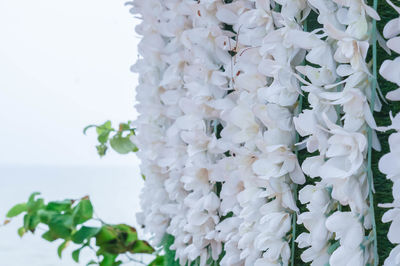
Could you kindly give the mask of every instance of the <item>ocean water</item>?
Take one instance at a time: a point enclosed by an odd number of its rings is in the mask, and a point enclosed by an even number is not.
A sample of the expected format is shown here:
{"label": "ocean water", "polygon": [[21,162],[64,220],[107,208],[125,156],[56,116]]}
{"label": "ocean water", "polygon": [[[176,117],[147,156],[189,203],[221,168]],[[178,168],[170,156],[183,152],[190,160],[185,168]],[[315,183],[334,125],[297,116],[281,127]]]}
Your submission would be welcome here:
{"label": "ocean water", "polygon": [[[41,192],[45,200],[60,200],[68,198],[79,198],[87,195],[91,198],[96,215],[108,223],[125,223],[136,226],[135,214],[139,209],[139,194],[143,184],[138,167],[134,165],[130,167],[89,167],[81,166],[77,167],[37,166],[22,167],[10,166],[0,166],[0,223],[3,224],[6,212],[15,204],[26,201],[31,193],[35,191]],[[92,252],[88,250],[81,252],[81,263],[77,264],[71,259],[71,253],[74,249],[73,244],[64,251],[61,261],[57,255],[57,247],[62,241],[58,240],[54,243],[50,243],[40,238],[40,232],[34,235],[28,233],[21,239],[17,234],[18,227],[22,225],[22,217],[18,217],[5,226],[0,226],[0,266],[64,266],[85,265],[92,257]],[[136,265],[134,262],[125,265]]]}

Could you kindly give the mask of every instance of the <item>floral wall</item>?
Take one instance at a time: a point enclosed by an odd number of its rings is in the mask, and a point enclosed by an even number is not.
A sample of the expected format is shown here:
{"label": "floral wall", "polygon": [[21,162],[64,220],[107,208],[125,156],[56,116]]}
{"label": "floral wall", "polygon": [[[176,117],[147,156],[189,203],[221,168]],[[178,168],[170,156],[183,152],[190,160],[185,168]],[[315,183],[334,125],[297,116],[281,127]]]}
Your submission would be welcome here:
{"label": "floral wall", "polygon": [[141,196],[142,212],[137,215],[139,221],[151,235],[153,245],[165,245],[166,237],[171,240],[168,249],[180,265],[345,265],[400,265],[400,222],[400,132],[400,116],[395,116],[399,108],[392,102],[400,100],[400,56],[400,9],[390,1],[367,3],[362,0],[239,0],[233,1],[211,0],[133,0],[131,12],[143,20],[136,30],[143,37],[139,45],[140,56],[132,70],[139,73],[137,96],[139,117],[135,123],[138,134],[132,139],[139,148],[142,172],[146,180]]}

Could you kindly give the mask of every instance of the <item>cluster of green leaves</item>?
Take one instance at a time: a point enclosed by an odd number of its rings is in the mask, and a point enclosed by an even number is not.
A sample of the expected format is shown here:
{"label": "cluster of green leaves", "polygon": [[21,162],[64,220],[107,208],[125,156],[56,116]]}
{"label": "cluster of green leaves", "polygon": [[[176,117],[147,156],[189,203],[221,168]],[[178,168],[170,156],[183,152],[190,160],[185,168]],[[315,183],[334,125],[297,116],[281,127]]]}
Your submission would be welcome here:
{"label": "cluster of green leaves", "polygon": [[105,155],[108,149],[108,145],[110,145],[112,149],[121,154],[127,154],[131,152],[137,152],[138,150],[137,146],[130,140],[131,136],[135,135],[135,129],[131,127],[131,120],[126,123],[120,123],[118,130],[113,128],[110,120],[100,125],[90,125],[84,128],[83,132],[86,134],[87,130],[91,128],[95,128],[98,136],[97,138],[99,143],[96,147],[98,153],[101,157]]}
{"label": "cluster of green leaves", "polygon": [[[72,257],[75,262],[79,262],[80,253],[82,249],[89,248],[96,253],[97,261],[89,261],[86,265],[115,266],[122,265],[121,255],[131,261],[137,261],[128,254],[149,254],[158,253],[146,241],[138,239],[138,235],[136,229],[128,225],[124,224],[111,225],[93,217],[93,207],[90,200],[87,196],[77,200],[68,199],[60,201],[53,201],[46,204],[42,198],[36,198],[40,193],[35,192],[29,197],[28,202],[18,204],[11,208],[6,216],[10,219],[24,213],[23,222],[23,226],[18,229],[18,233],[21,237],[28,232],[35,233],[39,225],[46,225],[46,230],[41,236],[46,240],[52,242],[61,238],[62,242],[58,248],[58,254],[60,258],[64,249],[72,242],[80,247],[72,252]],[[164,265],[164,256],[158,256],[149,264],[152,266]],[[85,225],[92,220],[96,220],[100,225],[97,227]],[[11,220],[6,220],[7,224]]]}

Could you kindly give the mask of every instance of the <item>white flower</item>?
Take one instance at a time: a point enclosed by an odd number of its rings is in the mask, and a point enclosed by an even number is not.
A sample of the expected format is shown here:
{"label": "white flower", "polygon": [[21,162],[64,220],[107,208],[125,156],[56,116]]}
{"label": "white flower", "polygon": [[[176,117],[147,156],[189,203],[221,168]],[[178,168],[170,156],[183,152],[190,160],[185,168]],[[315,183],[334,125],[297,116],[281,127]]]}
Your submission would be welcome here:
{"label": "white flower", "polygon": [[[320,160],[316,160],[317,157],[308,157],[304,163],[303,169],[315,169],[312,172],[304,170],[312,176],[320,176],[324,179],[335,178],[347,178],[356,173],[362,165],[364,161],[364,156],[367,146],[366,137],[360,133],[355,132],[355,133],[347,131],[341,127],[334,124],[323,114],[323,117],[331,135],[328,140],[328,147],[325,154],[327,158],[326,163]],[[315,166],[309,165],[311,161],[319,166]]]}
{"label": "white flower", "polygon": [[229,120],[232,124],[229,125],[222,130],[221,135],[224,138],[230,139],[234,143],[240,143],[248,141],[255,138],[259,133],[260,126],[256,123],[254,115],[250,108],[243,104],[237,106],[232,109],[229,115]]}
{"label": "white flower", "polygon": [[308,203],[307,208],[310,212],[304,212],[299,215],[297,222],[304,225],[309,232],[310,233],[303,233],[298,236],[296,240],[300,248],[308,247],[308,249],[302,253],[301,257],[304,262],[312,262],[312,265],[325,265],[329,260],[329,255],[327,252],[327,244],[331,235],[325,225],[326,219],[326,215],[331,209],[331,200],[328,191],[320,184],[315,185],[317,186],[309,185],[305,186],[299,193],[299,199],[303,204]]}
{"label": "white flower", "polygon": [[[386,44],[389,48],[397,53],[400,53],[400,36],[396,36],[400,34],[400,29],[399,25],[400,21],[400,16],[399,18],[395,18],[389,21],[385,26],[383,32],[384,37],[389,39]],[[400,61],[400,57],[397,57],[393,60],[385,60],[382,64],[379,70],[380,75],[387,80],[397,84],[400,87],[399,71]],[[386,96],[387,99],[394,101],[400,101],[400,88],[396,89],[396,90],[389,92]],[[400,8],[396,6],[389,0],[386,1],[391,6],[400,14]]]}
{"label": "white flower", "polygon": [[[296,129],[300,136],[307,137],[305,140],[307,147],[307,151],[312,153],[318,150],[324,154],[328,146],[328,133],[321,128],[320,129],[316,113],[312,110],[305,110],[298,116],[293,118],[294,123]],[[308,172],[306,173],[309,175],[312,173]],[[307,158],[312,158],[311,156]]]}
{"label": "white flower", "polygon": [[364,252],[361,250],[360,245],[364,239],[364,230],[361,224],[354,215],[353,213],[349,212],[340,212],[338,211],[329,216],[326,222],[326,227],[336,235],[335,239],[340,241],[340,247],[333,252],[329,261],[330,265],[334,266],[338,266],[365,265],[364,260]]}
{"label": "white flower", "polygon": [[280,146],[276,146],[271,149],[269,154],[265,157],[260,158],[254,162],[252,168],[255,174],[259,175],[262,179],[277,178],[288,174],[294,183],[302,184],[305,182],[305,178],[298,163],[296,156],[285,148]]}
{"label": "white flower", "polygon": [[[400,85],[400,71],[399,73],[400,65],[400,57],[398,57],[393,60],[385,60],[382,64],[379,70],[380,75],[387,80],[391,82],[396,83],[399,87]],[[386,96],[387,99],[394,101],[399,101],[400,99],[400,88],[397,89],[389,92]]]}
{"label": "white flower", "polygon": [[[400,177],[400,166],[396,163],[400,158],[400,133],[394,133],[389,136],[389,140],[390,152],[382,156],[379,162],[379,170],[387,175],[387,178],[394,180],[392,181],[399,179]],[[399,114],[398,117],[400,117]]]}
{"label": "white flower", "polygon": [[400,265],[400,245],[399,245],[392,249],[388,257],[385,259],[384,266],[396,266]]}
{"label": "white flower", "polygon": [[[400,244],[400,180],[400,169],[397,163],[400,157],[400,140],[399,125],[400,114],[397,114],[395,118],[391,117],[392,121],[392,125],[388,127],[396,130],[397,131],[389,136],[389,142],[390,152],[381,157],[379,164],[379,170],[385,174],[386,174],[387,178],[393,181],[392,193],[394,199],[393,203],[379,204],[379,207],[388,208],[392,208],[386,211],[382,217],[382,222],[386,223],[391,222],[387,236],[390,242],[394,244]],[[400,265],[400,258],[399,249],[400,245],[397,245],[391,252],[384,265]]]}
{"label": "white flower", "polygon": [[396,207],[393,209],[391,209],[386,212],[385,213],[382,217],[382,222],[387,223],[387,222],[391,222],[391,224],[387,235],[389,240],[391,243],[400,244],[400,206],[399,202],[391,205],[386,204],[381,207]]}

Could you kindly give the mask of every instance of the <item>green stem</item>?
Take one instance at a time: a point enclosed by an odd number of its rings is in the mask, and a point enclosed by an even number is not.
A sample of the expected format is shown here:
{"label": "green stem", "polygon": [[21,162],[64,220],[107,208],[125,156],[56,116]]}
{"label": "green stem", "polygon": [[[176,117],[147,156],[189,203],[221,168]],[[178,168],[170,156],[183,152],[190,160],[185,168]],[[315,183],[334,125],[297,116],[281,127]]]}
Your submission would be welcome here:
{"label": "green stem", "polygon": [[[372,161],[372,137],[373,133],[372,129],[368,125],[368,156],[367,161],[368,159],[367,173],[369,189],[369,204],[373,234],[373,244],[374,262],[374,266],[377,266],[379,261],[378,249],[377,238],[377,232],[375,216],[374,207],[373,190],[374,182],[373,184]],[[374,110],[376,93],[377,83],[377,35],[376,20],[373,20],[372,31],[372,41],[373,65],[372,90],[371,94],[370,107],[373,115]],[[373,0],[373,8],[377,11],[378,2],[377,0]]]}

